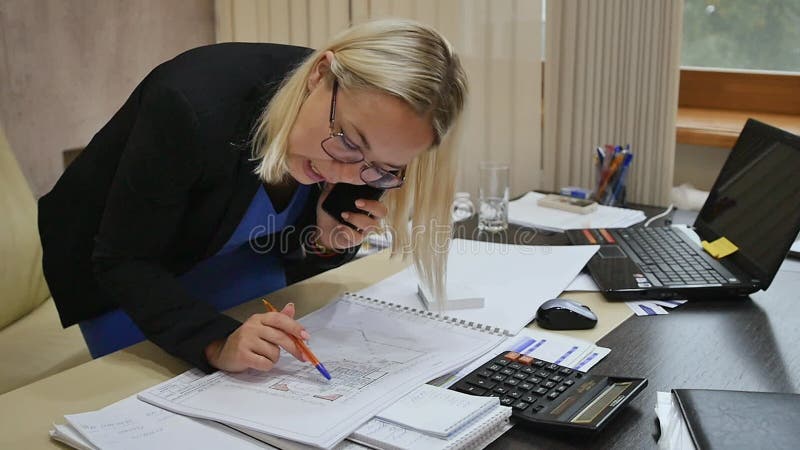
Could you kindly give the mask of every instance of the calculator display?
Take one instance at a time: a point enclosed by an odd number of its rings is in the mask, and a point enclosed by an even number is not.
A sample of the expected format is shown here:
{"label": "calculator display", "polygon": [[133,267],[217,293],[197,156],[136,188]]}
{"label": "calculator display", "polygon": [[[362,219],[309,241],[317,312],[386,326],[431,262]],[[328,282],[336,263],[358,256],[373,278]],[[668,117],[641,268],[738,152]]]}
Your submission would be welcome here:
{"label": "calculator display", "polygon": [[605,412],[607,408],[612,408],[625,398],[624,392],[631,384],[631,382],[618,382],[610,385],[574,417],[569,422],[587,424],[593,422],[600,414]]}

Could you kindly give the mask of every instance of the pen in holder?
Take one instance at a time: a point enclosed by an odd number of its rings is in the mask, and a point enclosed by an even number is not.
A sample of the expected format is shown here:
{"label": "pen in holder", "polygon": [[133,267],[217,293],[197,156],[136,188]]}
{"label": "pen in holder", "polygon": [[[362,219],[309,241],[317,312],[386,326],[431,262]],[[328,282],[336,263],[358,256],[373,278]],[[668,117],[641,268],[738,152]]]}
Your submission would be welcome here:
{"label": "pen in holder", "polygon": [[595,162],[597,186],[594,192],[593,198],[600,204],[614,206],[614,205],[621,206],[625,204],[626,179],[633,156],[629,144],[624,146],[607,144],[602,147],[596,147],[594,158]]}

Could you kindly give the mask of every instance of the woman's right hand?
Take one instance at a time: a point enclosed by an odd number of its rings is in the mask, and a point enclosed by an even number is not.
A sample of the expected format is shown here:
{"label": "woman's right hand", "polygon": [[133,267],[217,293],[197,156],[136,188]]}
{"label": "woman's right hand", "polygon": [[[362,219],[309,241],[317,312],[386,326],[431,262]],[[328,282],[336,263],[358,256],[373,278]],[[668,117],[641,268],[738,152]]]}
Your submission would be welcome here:
{"label": "woman's right hand", "polygon": [[302,353],[289,336],[293,335],[304,340],[310,339],[309,334],[300,323],[294,320],[295,308],[293,303],[288,303],[281,312],[270,312],[252,315],[243,324],[224,340],[213,341],[205,349],[205,355],[211,365],[219,369],[231,372],[240,372],[251,368],[262,371],[268,371],[279,361],[281,347],[301,361],[305,361]]}

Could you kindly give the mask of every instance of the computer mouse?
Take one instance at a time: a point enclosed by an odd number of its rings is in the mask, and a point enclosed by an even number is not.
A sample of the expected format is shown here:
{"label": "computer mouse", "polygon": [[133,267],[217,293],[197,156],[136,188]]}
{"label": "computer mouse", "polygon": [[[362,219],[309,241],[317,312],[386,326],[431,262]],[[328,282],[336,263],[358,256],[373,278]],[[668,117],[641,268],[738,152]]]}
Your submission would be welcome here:
{"label": "computer mouse", "polygon": [[597,317],[590,308],[573,300],[561,298],[556,298],[547,301],[542,304],[537,311],[536,320],[539,325],[543,328],[555,330],[566,330],[589,329],[594,327],[598,321]]}

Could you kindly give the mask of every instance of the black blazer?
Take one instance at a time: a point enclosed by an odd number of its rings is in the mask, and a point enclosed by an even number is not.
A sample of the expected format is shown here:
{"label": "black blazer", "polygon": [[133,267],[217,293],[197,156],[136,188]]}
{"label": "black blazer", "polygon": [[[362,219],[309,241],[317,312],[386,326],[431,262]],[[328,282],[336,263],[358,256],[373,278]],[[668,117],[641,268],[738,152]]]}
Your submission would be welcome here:
{"label": "black blazer", "polygon": [[[165,350],[207,371],[211,371],[202,349],[213,340],[224,338],[241,324],[188,295],[175,278],[217,252],[232,235],[262,181],[256,176],[248,142],[253,125],[284,77],[310,53],[309,49],[282,45],[231,43],[206,46],[189,51],[157,67],[142,81],[122,107],[96,135],[50,191],[39,200],[39,227],[43,249],[43,270],[64,327],[121,307],[150,339]],[[289,281],[330,268],[352,258],[355,249],[335,259],[287,257],[299,254],[299,237],[290,229],[282,238],[292,243],[285,253]],[[315,223],[315,207],[320,187],[316,187],[297,228]]]}

